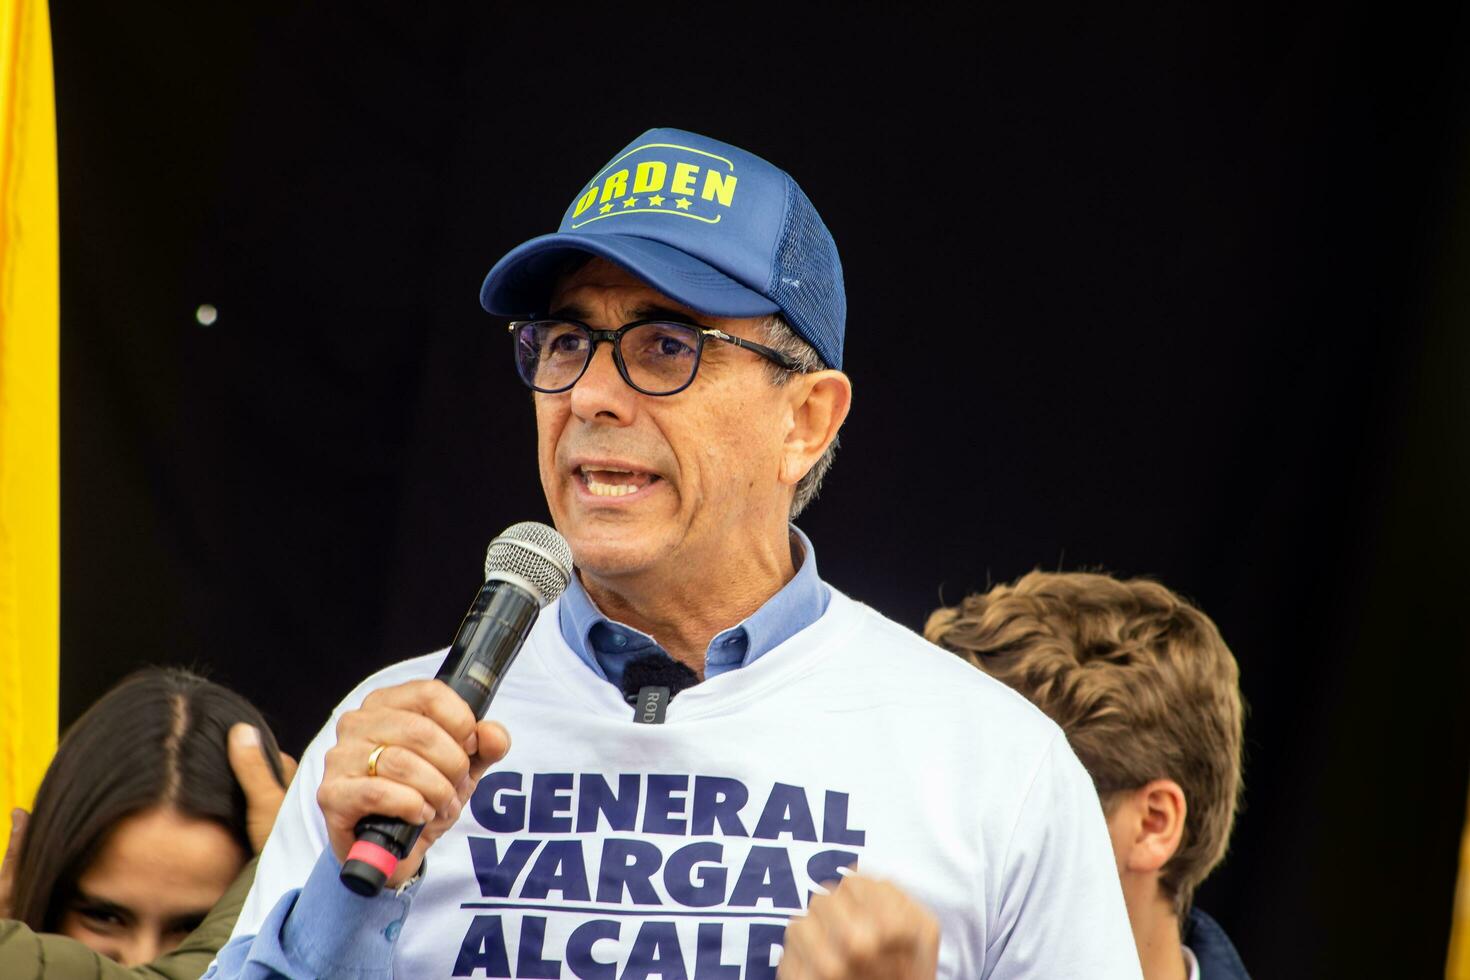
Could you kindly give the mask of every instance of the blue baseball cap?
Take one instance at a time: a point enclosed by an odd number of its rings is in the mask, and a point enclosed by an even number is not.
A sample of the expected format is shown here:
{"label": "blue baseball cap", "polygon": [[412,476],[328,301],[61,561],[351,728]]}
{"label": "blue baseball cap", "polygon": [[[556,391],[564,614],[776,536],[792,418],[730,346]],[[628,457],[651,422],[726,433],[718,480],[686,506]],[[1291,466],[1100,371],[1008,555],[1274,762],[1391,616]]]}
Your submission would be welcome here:
{"label": "blue baseball cap", "polygon": [[664,294],[697,311],[721,317],[752,317],[778,313],[814,348],[828,367],[841,368],[846,308],[843,274],[834,240],[806,195],[787,173],[747,151],[685,130],[650,129],[614,157],[570,202],[557,232],[531,239],[506,254],[488,273],[480,292],[481,305],[493,315],[512,316],[543,314],[557,273],[573,253],[590,253],[622,266]]}

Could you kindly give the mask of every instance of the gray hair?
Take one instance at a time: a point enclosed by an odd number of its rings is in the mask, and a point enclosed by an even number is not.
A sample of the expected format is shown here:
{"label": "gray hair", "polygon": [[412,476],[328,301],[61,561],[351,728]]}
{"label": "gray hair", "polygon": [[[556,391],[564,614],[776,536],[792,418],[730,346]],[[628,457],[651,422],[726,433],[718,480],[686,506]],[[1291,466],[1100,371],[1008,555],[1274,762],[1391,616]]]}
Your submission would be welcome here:
{"label": "gray hair", "polygon": [[[823,370],[826,366],[813,346],[799,336],[778,313],[765,317],[761,325],[765,337],[764,344],[791,358],[797,365],[799,374]],[[838,438],[835,436],[823,454],[797,484],[789,516],[794,520],[818,494],[823,480],[831,467],[838,447]],[[780,388],[789,381],[792,372],[773,364],[769,364],[772,384]]]}

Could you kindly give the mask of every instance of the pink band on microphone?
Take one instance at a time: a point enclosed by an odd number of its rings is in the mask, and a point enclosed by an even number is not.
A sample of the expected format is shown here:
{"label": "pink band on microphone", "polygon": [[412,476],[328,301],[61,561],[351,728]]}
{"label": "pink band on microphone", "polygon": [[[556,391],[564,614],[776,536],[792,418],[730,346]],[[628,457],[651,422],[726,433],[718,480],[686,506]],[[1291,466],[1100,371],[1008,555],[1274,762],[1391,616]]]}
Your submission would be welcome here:
{"label": "pink band on microphone", "polygon": [[348,860],[356,859],[377,869],[383,873],[385,877],[391,877],[396,868],[398,860],[392,853],[380,846],[367,841],[355,841],[347,855]]}

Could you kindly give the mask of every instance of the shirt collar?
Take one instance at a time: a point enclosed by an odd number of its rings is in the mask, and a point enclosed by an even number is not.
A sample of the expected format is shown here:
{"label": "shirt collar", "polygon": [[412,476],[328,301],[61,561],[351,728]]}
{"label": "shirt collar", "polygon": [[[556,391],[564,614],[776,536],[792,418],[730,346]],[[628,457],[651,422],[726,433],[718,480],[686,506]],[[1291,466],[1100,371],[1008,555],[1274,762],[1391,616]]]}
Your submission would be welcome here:
{"label": "shirt collar", "polygon": [[[746,619],[714,636],[706,652],[705,678],[746,666],[816,621],[825,611],[830,600],[830,590],[819,578],[815,553],[811,542],[803,532],[791,524],[790,532],[800,552],[798,568],[792,579]],[[609,682],[621,687],[623,669],[630,660],[652,653],[667,654],[652,636],[604,616],[574,574],[559,603],[559,625],[565,642],[590,669]]]}
{"label": "shirt collar", "polygon": [[1198,960],[1194,953],[1186,944],[1181,947],[1187,969],[1188,980],[1201,980],[1201,973]]}

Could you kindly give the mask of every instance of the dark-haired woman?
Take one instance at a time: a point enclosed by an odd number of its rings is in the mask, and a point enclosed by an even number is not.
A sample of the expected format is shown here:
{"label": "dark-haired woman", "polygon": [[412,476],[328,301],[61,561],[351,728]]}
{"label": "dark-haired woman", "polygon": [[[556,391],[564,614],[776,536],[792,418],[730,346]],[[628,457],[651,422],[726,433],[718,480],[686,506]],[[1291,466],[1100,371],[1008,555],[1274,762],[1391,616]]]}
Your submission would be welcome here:
{"label": "dark-haired woman", "polygon": [[0,881],[0,915],[17,921],[0,922],[0,977],[153,976],[198,978],[228,936],[254,871],[252,857],[263,846],[295,764],[281,753],[260,712],[238,694],[183,670],[151,668],[128,677],[83,714],[64,737],[40,787],[17,854],[13,837]]}

